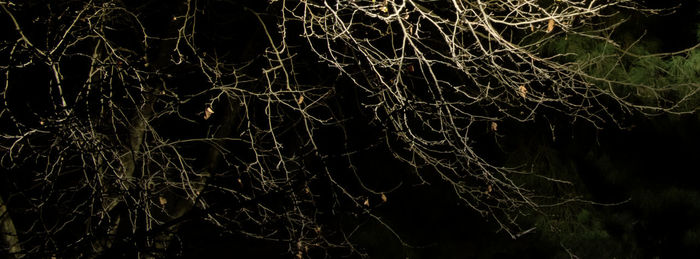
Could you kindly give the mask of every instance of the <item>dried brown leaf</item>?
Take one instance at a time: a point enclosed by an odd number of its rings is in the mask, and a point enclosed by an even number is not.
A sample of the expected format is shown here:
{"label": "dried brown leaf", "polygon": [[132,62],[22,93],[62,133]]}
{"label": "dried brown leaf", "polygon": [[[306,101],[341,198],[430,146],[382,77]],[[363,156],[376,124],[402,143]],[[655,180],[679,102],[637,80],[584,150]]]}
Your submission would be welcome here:
{"label": "dried brown leaf", "polygon": [[549,33],[553,31],[555,25],[555,21],[553,19],[549,19],[547,28],[546,32]]}
{"label": "dried brown leaf", "polygon": [[205,120],[209,119],[214,112],[212,108],[211,107],[207,107],[205,110],[204,117]]}
{"label": "dried brown leaf", "polygon": [[519,91],[519,95],[524,98],[525,98],[527,93],[527,89],[524,85],[520,85],[522,86],[519,86],[518,91]]}

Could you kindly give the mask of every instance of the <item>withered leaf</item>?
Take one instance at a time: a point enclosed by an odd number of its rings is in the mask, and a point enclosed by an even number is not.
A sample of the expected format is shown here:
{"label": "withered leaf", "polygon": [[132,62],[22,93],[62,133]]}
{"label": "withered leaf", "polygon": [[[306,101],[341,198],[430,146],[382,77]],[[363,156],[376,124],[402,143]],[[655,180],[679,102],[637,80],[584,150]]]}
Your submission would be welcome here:
{"label": "withered leaf", "polygon": [[518,91],[520,96],[524,98],[525,98],[527,93],[527,89],[524,85],[520,85],[522,86],[519,86]]}
{"label": "withered leaf", "polygon": [[546,32],[549,33],[553,31],[555,25],[555,21],[553,19],[549,19],[547,28]]}
{"label": "withered leaf", "polygon": [[211,107],[207,107],[205,110],[204,119],[206,120],[210,118],[213,113],[214,115],[214,112],[212,108]]}

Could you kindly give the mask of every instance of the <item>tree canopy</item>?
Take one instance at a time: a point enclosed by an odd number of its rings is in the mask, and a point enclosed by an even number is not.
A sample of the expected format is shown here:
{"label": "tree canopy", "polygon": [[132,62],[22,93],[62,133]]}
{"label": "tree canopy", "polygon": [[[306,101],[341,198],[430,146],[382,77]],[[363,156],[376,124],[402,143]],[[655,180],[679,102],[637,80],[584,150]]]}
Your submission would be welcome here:
{"label": "tree canopy", "polygon": [[[580,172],[575,160],[601,161],[610,157],[565,149],[578,147],[595,153],[597,133],[631,131],[645,119],[663,116],[697,127],[700,57],[697,26],[679,26],[675,32],[692,43],[671,49],[648,37],[634,24],[648,24],[653,17],[672,17],[679,8],[627,0],[474,0],[300,0],[240,1],[214,0],[154,1],[107,0],[46,2],[1,0],[2,32],[0,39],[0,72],[1,167],[0,214],[3,255],[14,257],[190,256],[187,243],[195,235],[211,241],[219,234],[242,246],[268,246],[300,258],[376,255],[370,240],[388,236],[406,249],[420,246],[405,238],[407,225],[391,213],[405,209],[433,221],[461,221],[448,215],[452,209],[474,217],[460,224],[488,222],[489,230],[513,240],[547,229],[570,229],[547,236],[558,251],[586,256],[591,245],[613,238],[603,222],[627,221],[630,214],[606,214],[603,208],[623,206],[630,196],[596,197],[596,191],[585,190],[592,176]],[[628,241],[607,244],[612,252],[634,257]],[[698,194],[681,190],[666,190],[670,200]],[[420,211],[423,202],[444,210],[434,215]],[[620,233],[631,233],[633,227],[620,223]],[[633,198],[646,197],[645,193],[634,192]],[[591,142],[570,140],[575,136]]]}

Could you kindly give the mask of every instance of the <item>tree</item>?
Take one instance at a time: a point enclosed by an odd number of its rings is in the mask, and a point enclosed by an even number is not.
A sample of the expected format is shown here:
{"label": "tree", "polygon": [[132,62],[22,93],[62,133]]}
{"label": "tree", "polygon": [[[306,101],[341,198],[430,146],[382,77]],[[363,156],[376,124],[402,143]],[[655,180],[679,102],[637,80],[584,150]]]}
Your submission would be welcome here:
{"label": "tree", "polygon": [[[177,250],[178,227],[183,221],[205,221],[224,231],[287,245],[288,252],[299,257],[329,255],[343,250],[362,255],[362,250],[353,246],[343,215],[374,219],[402,239],[373,209],[373,203],[387,202],[389,193],[402,186],[400,178],[381,185],[366,183],[367,174],[356,169],[355,158],[366,149],[386,148],[425,182],[443,181],[469,207],[489,218],[514,239],[533,230],[520,224],[519,217],[561,203],[583,201],[573,193],[555,197],[524,185],[524,177],[562,186],[573,184],[524,167],[510,167],[490,155],[504,125],[530,122],[553,114],[572,121],[583,120],[595,126],[613,125],[624,127],[624,113],[688,113],[696,110],[698,80],[652,82],[621,79],[610,73],[641,57],[611,36],[626,12],[651,14],[664,11],[646,8],[627,0],[591,1],[425,1],[419,0],[313,1],[309,0],[237,1],[181,1],[176,4],[104,0],[55,3],[0,1],[5,22],[2,43],[2,106],[3,190],[0,211],[6,253],[11,256],[104,257],[116,251],[146,257],[159,257]],[[570,38],[604,48],[588,57],[567,48],[551,49]],[[666,56],[676,57],[697,51],[693,48]],[[368,138],[357,142],[358,131],[368,134]]]}

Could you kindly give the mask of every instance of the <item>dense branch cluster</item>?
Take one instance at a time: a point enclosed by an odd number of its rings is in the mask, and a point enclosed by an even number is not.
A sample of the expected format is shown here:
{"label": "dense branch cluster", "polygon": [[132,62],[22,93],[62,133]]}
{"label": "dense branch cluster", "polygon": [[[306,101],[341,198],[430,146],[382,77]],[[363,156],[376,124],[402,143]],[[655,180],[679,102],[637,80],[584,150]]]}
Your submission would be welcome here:
{"label": "dense branch cluster", "polygon": [[[370,145],[387,145],[396,157],[420,172],[434,173],[451,186],[458,197],[475,210],[490,218],[514,238],[528,231],[517,223],[521,214],[577,198],[544,197],[513,179],[516,174],[537,176],[537,172],[496,164],[474,147],[485,128],[497,138],[499,123],[534,121],[540,112],[553,112],[597,125],[617,120],[616,111],[685,112],[683,102],[697,96],[698,84],[687,84],[681,96],[667,97],[670,86],[658,87],[618,81],[591,73],[596,62],[578,62],[572,53],[549,53],[548,44],[568,36],[609,43],[612,48],[625,52],[608,36],[618,26],[607,19],[622,10],[648,12],[628,0],[587,1],[483,0],[472,1],[376,0],[288,0],[239,2],[187,0],[165,4],[106,0],[57,3],[0,1],[4,32],[0,44],[1,112],[2,186],[0,214],[5,253],[18,257],[28,254],[62,257],[102,255],[133,246],[144,257],[176,252],[178,224],[198,218],[231,233],[288,244],[290,253],[300,257],[326,254],[339,248],[362,254],[351,242],[352,228],[334,227],[340,214],[359,215],[392,227],[372,212],[368,196],[387,200],[385,192],[367,187],[359,176],[348,178],[335,173],[353,166],[352,154],[363,150],[341,140],[329,141],[325,135],[332,129],[351,130],[344,123],[352,116],[370,115],[368,120],[384,128],[383,137]],[[360,111],[349,116],[338,106],[344,102],[360,103]],[[630,94],[641,89],[653,96],[653,106]],[[342,100],[349,92],[357,92],[358,100]],[[569,182],[540,176],[542,180],[565,184]],[[346,164],[336,166],[337,157]]]}
{"label": "dense branch cluster", "polygon": [[[417,168],[432,168],[453,185],[455,192],[473,208],[485,215],[491,215],[513,236],[517,236],[516,216],[526,208],[536,209],[547,203],[530,190],[512,180],[514,174],[533,174],[520,168],[506,168],[494,163],[474,149],[474,135],[487,128],[496,133],[499,123],[510,121],[525,122],[535,120],[539,111],[563,114],[574,120],[584,120],[596,125],[616,120],[620,111],[664,112],[688,112],[680,107],[692,96],[697,96],[697,83],[686,85],[691,90],[675,99],[665,99],[663,90],[648,85],[632,84],[591,73],[596,62],[576,62],[575,53],[551,53],[546,48],[549,43],[567,37],[609,43],[612,50],[621,47],[608,37],[620,23],[612,23],[606,19],[623,10],[659,12],[640,8],[634,1],[423,1],[380,1],[307,1],[289,8],[304,28],[303,35],[321,58],[344,73],[365,93],[364,106],[374,111],[375,119],[381,122],[406,144],[395,148],[396,156]],[[653,97],[655,105],[647,105],[628,93],[647,89]]]}

